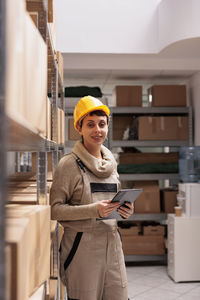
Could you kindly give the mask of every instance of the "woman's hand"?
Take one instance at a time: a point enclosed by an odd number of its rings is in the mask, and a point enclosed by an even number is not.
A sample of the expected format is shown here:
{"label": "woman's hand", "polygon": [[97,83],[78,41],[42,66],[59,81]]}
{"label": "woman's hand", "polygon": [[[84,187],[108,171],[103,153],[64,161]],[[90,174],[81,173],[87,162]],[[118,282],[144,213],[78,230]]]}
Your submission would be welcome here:
{"label": "woman's hand", "polygon": [[120,204],[119,202],[111,203],[111,200],[103,200],[98,202],[98,210],[100,217],[106,217],[112,213],[112,212],[118,208]]}
{"label": "woman's hand", "polygon": [[133,214],[134,208],[133,204],[129,202],[125,202],[125,204],[127,207],[122,206],[122,205],[118,208],[117,212],[119,213],[122,218],[126,219],[128,218]]}

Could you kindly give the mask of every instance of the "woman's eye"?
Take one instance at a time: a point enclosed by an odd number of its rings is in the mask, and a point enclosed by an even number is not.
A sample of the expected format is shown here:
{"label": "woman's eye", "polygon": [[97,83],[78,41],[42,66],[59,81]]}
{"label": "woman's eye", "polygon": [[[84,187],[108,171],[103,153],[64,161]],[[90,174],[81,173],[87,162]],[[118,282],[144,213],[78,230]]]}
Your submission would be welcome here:
{"label": "woman's eye", "polygon": [[92,123],[88,123],[88,127],[91,128],[95,127],[94,126],[94,124]]}
{"label": "woman's eye", "polygon": [[98,125],[102,128],[105,127],[105,123],[103,122],[102,122]]}

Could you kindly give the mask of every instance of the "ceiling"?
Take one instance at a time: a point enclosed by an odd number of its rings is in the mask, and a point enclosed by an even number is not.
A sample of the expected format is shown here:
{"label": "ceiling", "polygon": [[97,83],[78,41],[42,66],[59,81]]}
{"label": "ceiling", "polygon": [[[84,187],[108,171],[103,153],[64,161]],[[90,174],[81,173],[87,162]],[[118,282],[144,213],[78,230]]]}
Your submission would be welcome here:
{"label": "ceiling", "polygon": [[64,74],[65,82],[86,83],[89,85],[94,83],[94,81],[107,82],[112,82],[118,80],[133,80],[159,78],[188,78],[200,71],[200,38],[192,38],[177,42],[168,46],[160,52],[156,54],[99,54],[63,53],[64,59]]}

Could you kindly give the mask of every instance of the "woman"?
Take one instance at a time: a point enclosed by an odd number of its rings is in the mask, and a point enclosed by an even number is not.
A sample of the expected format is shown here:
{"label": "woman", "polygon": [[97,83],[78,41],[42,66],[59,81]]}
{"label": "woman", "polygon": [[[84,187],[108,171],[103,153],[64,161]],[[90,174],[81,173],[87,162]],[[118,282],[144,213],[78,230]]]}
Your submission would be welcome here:
{"label": "woman", "polygon": [[116,162],[112,154],[106,147],[102,145],[106,138],[108,131],[109,115],[110,113],[109,108],[96,98],[87,96],[80,99],[74,110],[74,126],[81,136],[81,140],[76,143],[71,153],[66,155],[61,159],[55,172],[50,194],[50,199],[52,210],[52,219],[57,220],[64,226],[64,233],[60,250],[60,266],[61,278],[67,289],[68,299],[79,300],[128,300],[126,272],[120,238],[117,229],[117,224],[116,219],[109,218],[110,214],[115,211],[124,218],[128,218],[133,212],[133,205],[128,203],[129,208],[119,207],[119,203],[111,203],[111,200],[118,190],[120,186],[118,178]]}

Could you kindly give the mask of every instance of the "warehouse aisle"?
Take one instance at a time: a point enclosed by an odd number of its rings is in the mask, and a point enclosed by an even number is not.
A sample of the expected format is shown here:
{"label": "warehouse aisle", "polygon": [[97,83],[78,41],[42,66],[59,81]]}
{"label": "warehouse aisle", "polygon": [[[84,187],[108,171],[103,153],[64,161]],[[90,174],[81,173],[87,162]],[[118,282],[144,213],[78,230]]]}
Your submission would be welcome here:
{"label": "warehouse aisle", "polygon": [[174,299],[183,300],[200,300],[200,282],[182,283],[176,283],[168,277],[167,272],[167,266],[127,266],[127,271],[129,286],[129,296],[130,300],[170,300]]}

